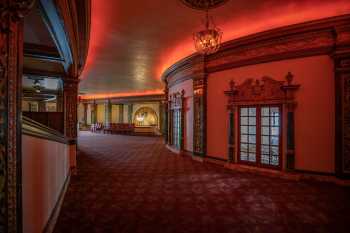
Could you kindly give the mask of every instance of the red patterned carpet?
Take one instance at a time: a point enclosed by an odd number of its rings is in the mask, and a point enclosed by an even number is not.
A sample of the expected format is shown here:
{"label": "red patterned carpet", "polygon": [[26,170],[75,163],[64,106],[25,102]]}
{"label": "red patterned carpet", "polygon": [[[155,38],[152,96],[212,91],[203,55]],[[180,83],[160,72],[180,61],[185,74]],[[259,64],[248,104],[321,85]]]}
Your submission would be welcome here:
{"label": "red patterned carpet", "polygon": [[211,164],[195,162],[188,158],[175,155],[166,150],[160,138],[108,135],[95,135],[86,133],[79,138],[78,175],[72,177],[56,227],[55,233],[107,233],[111,232],[124,233],[238,233],[258,232],[275,233],[301,232],[320,233],[350,233],[350,190],[330,184],[296,182],[231,171]]}

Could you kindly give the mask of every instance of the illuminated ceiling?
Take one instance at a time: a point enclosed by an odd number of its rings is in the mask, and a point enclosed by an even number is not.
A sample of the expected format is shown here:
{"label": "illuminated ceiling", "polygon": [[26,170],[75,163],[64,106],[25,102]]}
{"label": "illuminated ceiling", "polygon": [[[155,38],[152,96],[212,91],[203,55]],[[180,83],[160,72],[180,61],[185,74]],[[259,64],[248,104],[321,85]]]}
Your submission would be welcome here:
{"label": "illuminated ceiling", "polygon": [[[86,93],[93,97],[93,94],[116,96],[120,93],[124,95],[130,93],[159,93],[163,87],[160,78],[163,71],[178,60],[191,54],[195,51],[192,42],[192,33],[200,29],[202,24],[203,12],[197,11],[184,6],[179,0],[142,0],[136,1],[114,0],[92,0],[92,22],[90,46],[87,64],[81,77],[80,92]],[[334,0],[330,1],[318,0],[286,0],[282,1],[270,0],[230,0],[227,4],[211,11],[216,23],[224,32],[223,41],[229,40],[261,31],[306,21],[350,13],[350,0]]]}

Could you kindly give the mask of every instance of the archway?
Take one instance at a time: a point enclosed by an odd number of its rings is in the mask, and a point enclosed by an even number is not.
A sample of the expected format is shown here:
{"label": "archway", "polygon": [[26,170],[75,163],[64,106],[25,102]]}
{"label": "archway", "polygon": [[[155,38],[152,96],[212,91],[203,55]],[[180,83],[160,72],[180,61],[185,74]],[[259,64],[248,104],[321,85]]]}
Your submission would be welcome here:
{"label": "archway", "polygon": [[145,127],[158,126],[158,118],[157,114],[152,108],[148,107],[141,107],[135,112],[133,120],[135,126],[140,127]]}

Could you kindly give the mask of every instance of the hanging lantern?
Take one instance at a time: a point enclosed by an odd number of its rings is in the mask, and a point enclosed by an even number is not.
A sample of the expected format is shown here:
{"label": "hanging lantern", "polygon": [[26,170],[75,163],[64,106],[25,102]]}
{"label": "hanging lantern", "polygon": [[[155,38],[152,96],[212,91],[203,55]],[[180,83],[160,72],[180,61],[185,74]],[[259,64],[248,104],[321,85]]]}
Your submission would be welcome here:
{"label": "hanging lantern", "polygon": [[215,8],[220,6],[227,2],[229,0],[181,0],[181,2],[185,4],[187,6],[194,9],[199,10],[207,10]]}
{"label": "hanging lantern", "polygon": [[227,2],[229,0],[181,0],[185,5],[194,9],[199,10],[206,11],[205,25],[205,29],[195,33],[193,35],[194,44],[196,49],[200,54],[207,55],[212,54],[218,51],[221,45],[222,37],[223,34],[221,30],[215,26],[212,18],[209,18],[209,12],[208,14],[209,9],[215,8]]}
{"label": "hanging lantern", "polygon": [[204,55],[207,55],[212,54],[218,51],[220,47],[222,38],[222,34],[223,34],[221,30],[214,25],[212,18],[210,21],[209,17],[208,12],[207,10],[205,25],[205,29],[201,31],[194,33],[193,38],[195,47],[197,51],[198,52]]}

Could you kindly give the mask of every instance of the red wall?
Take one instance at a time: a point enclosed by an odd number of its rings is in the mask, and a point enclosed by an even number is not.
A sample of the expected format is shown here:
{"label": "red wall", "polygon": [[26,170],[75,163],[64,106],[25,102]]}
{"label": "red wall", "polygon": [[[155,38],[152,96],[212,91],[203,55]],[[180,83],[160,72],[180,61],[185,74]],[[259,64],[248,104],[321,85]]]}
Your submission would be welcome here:
{"label": "red wall", "polygon": [[[238,85],[246,78],[260,78],[264,76],[268,76],[277,80],[283,80],[288,71],[293,73],[295,83],[301,84],[301,89],[296,93],[298,105],[296,111],[295,121],[296,145],[296,169],[325,172],[334,172],[334,154],[335,120],[334,113],[335,109],[334,88],[334,73],[332,60],[327,56],[316,56],[312,57],[287,60],[242,67],[228,70],[211,74],[208,78],[208,115],[207,128],[208,132],[207,147],[207,152],[209,156],[217,157],[227,159],[227,134],[228,122],[226,106],[228,98],[224,95],[224,91],[228,89],[230,80],[234,79]],[[284,134],[283,147],[285,148],[286,138]]]}
{"label": "red wall", "polygon": [[169,89],[169,95],[173,93],[180,92],[183,90],[185,91],[185,109],[184,140],[184,150],[192,152],[193,150],[193,80],[188,80],[174,86]]}

